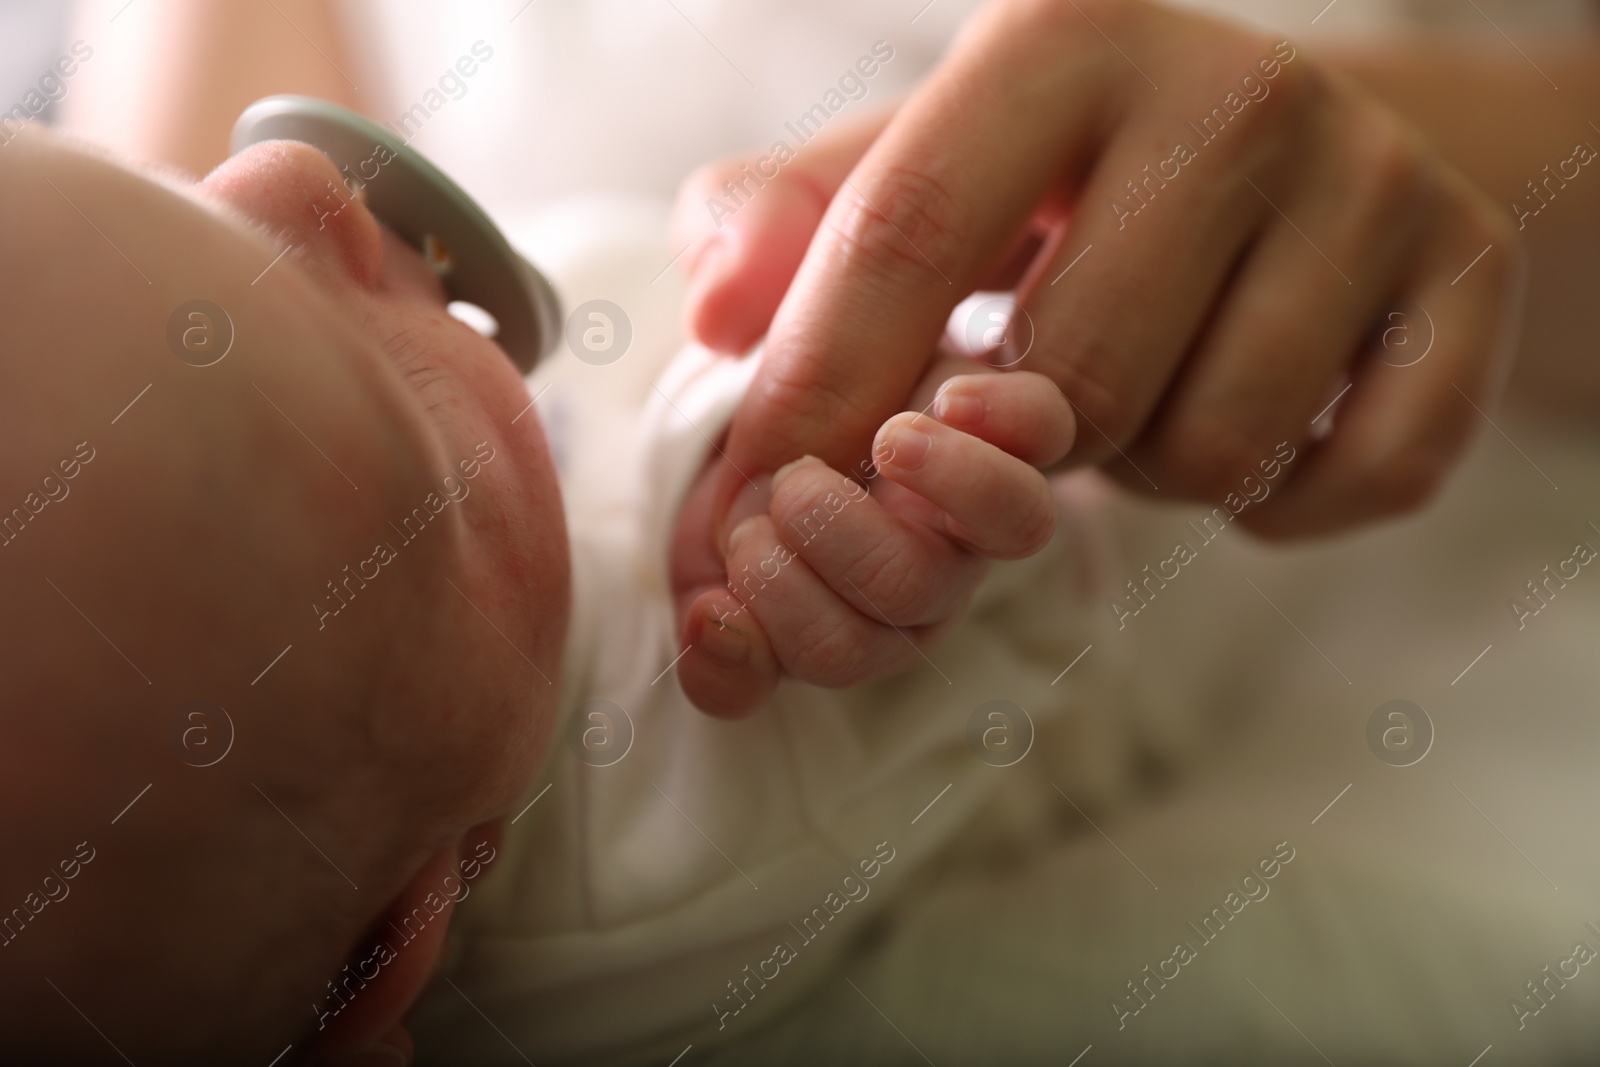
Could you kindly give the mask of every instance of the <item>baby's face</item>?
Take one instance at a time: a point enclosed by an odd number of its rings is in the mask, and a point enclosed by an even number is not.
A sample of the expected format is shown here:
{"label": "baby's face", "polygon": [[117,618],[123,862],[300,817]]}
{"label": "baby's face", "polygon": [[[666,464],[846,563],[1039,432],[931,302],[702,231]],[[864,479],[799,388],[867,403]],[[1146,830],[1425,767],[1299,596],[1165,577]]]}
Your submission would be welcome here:
{"label": "baby's face", "polygon": [[[8,842],[0,877],[6,901],[23,900],[35,866],[96,828],[96,884],[7,946],[0,1030],[43,1016],[54,994],[42,979],[117,986],[95,1009],[96,1021],[134,1048],[167,1049],[175,1038],[156,1022],[155,1001],[214,1003],[216,1042],[228,1040],[227,1012],[260,1014],[231,1028],[236,1036],[308,1027],[311,1005],[354,942],[443,849],[475,850],[474,829],[507,813],[531,783],[550,743],[567,625],[570,575],[564,517],[549,449],[521,378],[501,349],[449,315],[440,285],[417,253],[383,231],[326,158],[304,146],[275,142],[244,151],[197,185],[179,184],[129,169],[42,132],[0,145],[0,440],[0,488],[16,503],[82,439],[96,458],[71,484],[71,498],[39,509],[0,551],[0,597],[26,606],[0,622],[0,672],[13,688],[0,714],[0,839]],[[233,348],[213,365],[186,358],[171,335],[175,312],[197,298],[218,304],[232,320]],[[228,710],[238,741],[203,770],[170,728],[179,710],[202,698]],[[112,831],[103,829],[133,777],[154,785]],[[116,642],[85,660],[83,617]],[[275,969],[273,992],[263,994],[260,967]],[[206,944],[205,960],[170,948]]]}
{"label": "baby's face", "polygon": [[[498,814],[529,782],[542,756],[554,710],[569,607],[569,558],[559,489],[547,442],[521,377],[499,346],[448,314],[443,286],[421,255],[379,224],[323,155],[304,145],[281,142],[258,145],[234,157],[190,190],[191,197],[230,209],[273,234],[279,245],[297,246],[276,270],[304,273],[327,299],[327,309],[382,354],[391,384],[398,384],[420,442],[439,461],[417,506],[458,511],[465,537],[438,574],[455,588],[445,596],[455,611],[427,634],[417,663],[396,665],[395,699],[414,713],[394,723],[396,760],[441,783],[440,800],[485,818]],[[415,509],[390,517],[372,538],[402,561],[417,525]],[[361,605],[328,595],[320,603],[319,625],[338,626]],[[376,553],[357,564],[364,575],[390,566]]]}
{"label": "baby's face", "polygon": [[[71,901],[7,937],[0,977],[0,1059],[20,1048],[50,1048],[72,1063],[51,1013],[63,1007],[45,977],[89,1002],[95,1021],[137,1060],[174,1062],[173,1045],[273,1053],[317,1021],[310,1008],[384,909],[465,854],[486,855],[482,826],[509,812],[531,783],[550,743],[569,608],[569,560],[562,507],[549,450],[520,376],[500,348],[448,315],[441,287],[418,254],[383,231],[324,156],[300,144],[264,144],[242,153],[198,184],[176,183],[130,169],[37,130],[0,146],[0,481],[11,526],[0,541],[0,600],[20,607],[0,620],[0,735],[0,897],[22,902],[73,843],[92,837],[94,879],[75,882]],[[430,956],[414,945],[339,1023],[401,1009],[426,977]],[[200,298],[226,311],[233,345],[217,360],[191,358],[181,311]],[[193,750],[184,710],[202,700],[214,715],[221,756]],[[161,1018],[160,1004],[192,1005],[181,1027]],[[112,824],[135,777],[149,790]]]}

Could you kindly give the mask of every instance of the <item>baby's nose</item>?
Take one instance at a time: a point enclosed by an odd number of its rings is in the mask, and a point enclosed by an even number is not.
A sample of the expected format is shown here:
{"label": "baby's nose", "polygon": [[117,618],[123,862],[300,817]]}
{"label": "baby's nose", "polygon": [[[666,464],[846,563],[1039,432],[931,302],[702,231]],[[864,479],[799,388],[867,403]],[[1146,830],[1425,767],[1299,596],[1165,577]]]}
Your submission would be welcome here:
{"label": "baby's nose", "polygon": [[270,141],[251,146],[223,163],[200,183],[201,190],[213,199],[226,204],[264,226],[284,242],[301,249],[301,262],[312,271],[336,271],[369,288],[377,286],[383,259],[380,226],[361,200],[359,179],[349,180],[322,152],[304,143],[289,141]]}

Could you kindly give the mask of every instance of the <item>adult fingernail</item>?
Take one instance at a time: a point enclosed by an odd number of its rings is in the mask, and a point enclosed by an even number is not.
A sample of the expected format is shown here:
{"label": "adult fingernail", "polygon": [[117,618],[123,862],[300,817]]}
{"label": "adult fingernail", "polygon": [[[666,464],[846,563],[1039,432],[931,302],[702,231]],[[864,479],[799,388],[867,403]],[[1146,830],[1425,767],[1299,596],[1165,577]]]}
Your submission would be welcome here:
{"label": "adult fingernail", "polygon": [[739,630],[729,624],[712,610],[707,615],[701,629],[699,645],[703,653],[718,666],[730,668],[742,665],[750,658],[750,644],[748,638]]}
{"label": "adult fingernail", "polygon": [[956,386],[948,386],[936,397],[933,412],[936,418],[947,425],[974,426],[982,422],[985,414],[985,406],[982,400]]}
{"label": "adult fingernail", "polygon": [[760,475],[749,480],[734,499],[722,524],[723,535],[720,540],[722,555],[725,560],[733,548],[733,532],[749,519],[769,513],[775,475]]}
{"label": "adult fingernail", "polygon": [[891,424],[880,437],[880,446],[875,451],[875,459],[879,466],[890,466],[909,471],[918,469],[922,466],[931,447],[932,437],[916,428],[912,421]]}
{"label": "adult fingernail", "polygon": [[684,269],[688,277],[697,281],[708,282],[716,279],[719,271],[725,272],[729,249],[727,241],[718,234],[703,238],[690,252]]}

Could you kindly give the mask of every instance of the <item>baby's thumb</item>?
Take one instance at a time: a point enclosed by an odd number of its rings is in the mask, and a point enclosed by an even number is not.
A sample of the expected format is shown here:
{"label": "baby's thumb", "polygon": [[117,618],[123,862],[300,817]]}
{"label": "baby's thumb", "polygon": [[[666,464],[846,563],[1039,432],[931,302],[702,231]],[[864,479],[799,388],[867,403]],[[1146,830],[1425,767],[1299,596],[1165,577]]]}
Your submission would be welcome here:
{"label": "baby's thumb", "polygon": [[682,260],[691,281],[686,307],[686,329],[691,337],[718,351],[740,354],[765,335],[832,197],[893,114],[886,108],[850,123],[825,128],[801,141],[798,132],[785,127],[783,137],[764,150],[719,160],[697,170],[682,184],[673,216],[674,246],[689,247]]}

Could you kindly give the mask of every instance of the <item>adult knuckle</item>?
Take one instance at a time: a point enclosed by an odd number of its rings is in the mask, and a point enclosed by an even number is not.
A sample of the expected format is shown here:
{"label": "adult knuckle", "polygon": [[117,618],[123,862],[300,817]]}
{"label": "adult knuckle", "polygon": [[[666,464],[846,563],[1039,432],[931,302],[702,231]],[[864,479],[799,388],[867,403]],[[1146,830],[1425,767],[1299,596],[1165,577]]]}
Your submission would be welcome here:
{"label": "adult knuckle", "polygon": [[1397,516],[1417,511],[1430,502],[1442,484],[1447,464],[1431,452],[1409,451],[1387,457],[1382,463],[1368,469],[1369,496],[1385,514]]}
{"label": "adult knuckle", "polygon": [[[1277,122],[1300,126],[1313,111],[1325,100],[1328,88],[1325,74],[1314,62],[1301,61],[1277,64],[1277,75],[1271,80],[1271,91],[1263,102],[1263,113]],[[1265,56],[1274,54],[1275,44],[1268,38],[1258,38],[1258,55]]]}
{"label": "adult knuckle", "polygon": [[1252,468],[1262,450],[1248,435],[1231,423],[1212,418],[1195,417],[1166,435],[1161,448],[1163,468],[1173,472],[1181,484],[1188,492],[1206,499],[1220,499],[1237,488],[1240,481]]}
{"label": "adult knuckle", "polygon": [[1111,84],[1136,81],[1144,86],[1143,77],[1106,43],[1113,40],[1125,54],[1144,55],[1144,24],[1153,6],[1141,0],[1011,0],[1007,3],[991,5],[994,17],[989,26],[986,61],[1007,64],[1035,75],[1030,81],[1037,87],[1061,87],[1073,82],[1061,75],[1081,76],[1092,70],[1091,80]]}
{"label": "adult knuckle", "polygon": [[[1433,411],[1425,417],[1423,438],[1428,444],[1427,454],[1441,474],[1446,473],[1466,452],[1480,427],[1478,411],[1460,403],[1452,389],[1449,394],[1441,393]],[[1491,379],[1495,377],[1485,361],[1476,383],[1468,386],[1468,393],[1479,410],[1492,408],[1497,398],[1497,390]]]}
{"label": "adult knuckle", "polygon": [[[1070,345],[1041,345],[1046,351],[1056,349],[1065,352],[1052,369],[1051,375],[1070,405],[1090,423],[1089,444],[1102,444],[1105,438],[1119,446],[1127,443],[1137,428],[1137,416],[1127,395],[1126,373],[1121,369],[1123,355],[1109,337],[1096,331],[1073,338]],[[1078,437],[1085,437],[1081,429]]]}
{"label": "adult knuckle", "polygon": [[[1317,86],[1315,75],[1306,73],[1306,64],[1284,64],[1274,59],[1274,42],[1263,35],[1231,32],[1214,36],[1210,44],[1211,55],[1206,68],[1211,84],[1206,90],[1212,109],[1204,116],[1228,131],[1230,136],[1218,139],[1219,147],[1230,145],[1230,152],[1242,155],[1291,155],[1304,129]],[[1264,62],[1276,64],[1277,74],[1267,77]]]}
{"label": "adult knuckle", "polygon": [[1025,0],[1017,6],[1022,10],[1025,24],[1038,31],[1059,36],[1069,33],[1098,35],[1099,30],[1112,34],[1124,25],[1134,6],[1129,0]]}
{"label": "adult knuckle", "polygon": [[1484,257],[1469,275],[1469,284],[1476,284],[1496,293],[1513,291],[1526,280],[1530,253],[1525,232],[1516,225],[1513,215],[1475,186],[1467,186],[1463,192],[1461,208],[1451,219],[1454,226],[1464,235],[1466,247],[1491,247],[1495,254]]}
{"label": "adult knuckle", "polygon": [[1431,188],[1429,159],[1419,139],[1397,123],[1382,123],[1370,135],[1355,162],[1357,171],[1355,180],[1358,197],[1370,205],[1371,213],[1386,222],[1400,215],[1414,215]]}
{"label": "adult knuckle", "polygon": [[839,215],[830,219],[831,230],[844,247],[846,257],[871,275],[883,279],[900,278],[907,273],[944,275],[940,263],[953,263],[964,239],[968,210],[931,165],[894,164],[876,173],[865,192],[847,187],[844,202],[847,206]]}
{"label": "adult knuckle", "polygon": [[[1532,264],[1532,252],[1524,235],[1511,226],[1508,220],[1496,220],[1502,222],[1504,229],[1485,228],[1484,244],[1500,254],[1486,258],[1492,260],[1482,282],[1494,299],[1489,308],[1498,311],[1501,318],[1515,321],[1521,315],[1524,294],[1528,287]],[[1508,339],[1501,344],[1509,353],[1513,348],[1513,343]]]}
{"label": "adult knuckle", "polygon": [[[762,412],[763,432],[776,438],[793,456],[823,451],[824,434],[838,437],[874,425],[877,421],[866,390],[844,388],[830,373],[832,362],[817,359],[814,348],[807,358],[767,358],[747,394],[745,408]],[[829,338],[823,338],[824,350],[832,346]],[[863,442],[843,441],[852,446]]]}
{"label": "adult knuckle", "polygon": [[1079,11],[1067,0],[1009,0],[997,7],[1007,29],[1006,40],[1059,42],[1066,35],[1075,31],[1086,16],[1092,17],[1101,0],[1077,0]]}
{"label": "adult knuckle", "polygon": [[[1251,169],[1257,169],[1270,180],[1279,180],[1301,172],[1305,166],[1307,142],[1317,127],[1316,113],[1325,96],[1324,76],[1304,60],[1293,63],[1279,63],[1275,77],[1260,82],[1266,88],[1265,95],[1253,100],[1236,119],[1244,136],[1231,141],[1233,149]],[[1262,38],[1256,40],[1255,62],[1273,54],[1272,46]]]}
{"label": "adult knuckle", "polygon": [[[1447,476],[1470,442],[1476,427],[1473,412],[1456,410],[1446,397],[1418,420],[1418,431],[1407,440],[1375,452],[1368,457],[1361,474],[1368,496],[1383,514],[1398,516],[1417,511],[1430,503],[1444,484]],[[1491,403],[1487,396],[1473,398],[1475,404]]]}
{"label": "adult knuckle", "polygon": [[1488,276],[1503,284],[1509,284],[1521,277],[1528,261],[1529,251],[1525,233],[1514,225],[1511,215],[1498,210],[1498,205],[1483,203],[1473,221],[1481,238],[1486,244],[1504,250],[1505,254],[1495,258],[1495,262],[1489,264]]}

